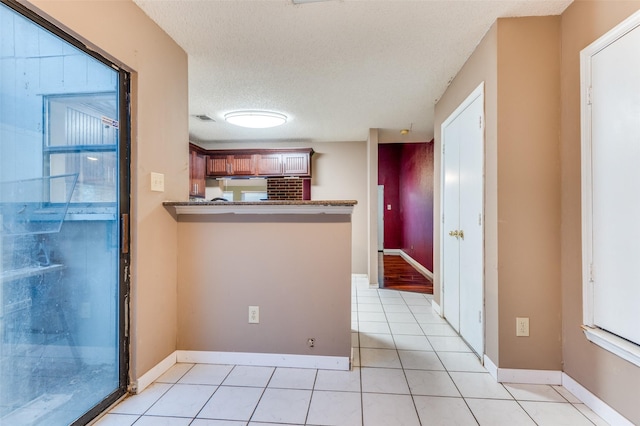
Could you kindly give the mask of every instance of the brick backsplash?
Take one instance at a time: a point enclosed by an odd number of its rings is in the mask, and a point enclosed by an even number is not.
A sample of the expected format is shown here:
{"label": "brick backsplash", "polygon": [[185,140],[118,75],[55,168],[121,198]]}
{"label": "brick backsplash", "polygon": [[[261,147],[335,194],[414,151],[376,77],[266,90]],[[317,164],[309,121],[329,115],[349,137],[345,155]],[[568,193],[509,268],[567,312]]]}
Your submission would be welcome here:
{"label": "brick backsplash", "polygon": [[269,200],[303,200],[303,179],[272,178],[267,179],[267,192]]}

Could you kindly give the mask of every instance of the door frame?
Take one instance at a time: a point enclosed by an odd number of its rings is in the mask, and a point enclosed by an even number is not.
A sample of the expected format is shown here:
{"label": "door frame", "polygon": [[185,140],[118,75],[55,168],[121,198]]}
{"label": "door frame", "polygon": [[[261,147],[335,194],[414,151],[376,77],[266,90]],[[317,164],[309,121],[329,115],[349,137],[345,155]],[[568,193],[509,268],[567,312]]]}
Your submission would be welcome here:
{"label": "door frame", "polygon": [[378,244],[378,252],[384,252],[384,216],[385,212],[384,205],[385,207],[384,194],[384,185],[377,185],[378,197],[378,215],[377,222]]}
{"label": "door frame", "polygon": [[[479,84],[441,124],[441,160],[444,158],[446,142],[446,133],[445,129],[454,122],[461,113],[480,97],[482,99],[483,105],[481,120],[482,140],[482,150],[485,151],[485,125],[484,100],[485,85],[484,81]],[[441,314],[444,318],[446,314],[444,300],[446,296],[444,286],[445,282],[444,271],[444,244],[442,243],[447,236],[446,231],[442,225],[444,222],[444,205],[445,201],[444,186],[445,171],[444,162],[441,161],[440,176],[440,240],[439,249],[440,257],[439,261],[440,275],[440,292],[441,298],[440,302]],[[484,267],[481,279],[482,284],[481,295],[481,308],[482,348],[481,353],[477,354],[482,360],[486,342],[485,286]],[[485,219],[485,159],[483,155],[482,162],[482,204],[481,208],[482,214],[482,231],[484,241]],[[485,251],[483,245],[481,256],[483,266],[485,263]]]}

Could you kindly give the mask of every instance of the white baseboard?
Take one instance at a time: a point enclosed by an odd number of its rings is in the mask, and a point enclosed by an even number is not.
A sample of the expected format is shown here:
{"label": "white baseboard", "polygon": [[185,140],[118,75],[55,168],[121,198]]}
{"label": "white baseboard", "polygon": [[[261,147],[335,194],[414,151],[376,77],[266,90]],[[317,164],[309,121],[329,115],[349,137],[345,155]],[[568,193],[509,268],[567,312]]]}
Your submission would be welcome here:
{"label": "white baseboard", "polygon": [[383,254],[390,255],[401,255],[402,250],[400,249],[384,249]]}
{"label": "white baseboard", "polygon": [[410,264],[424,276],[430,280],[433,281],[433,272],[428,270],[428,269],[419,263],[414,259],[408,255],[408,254],[401,250],[400,255]]}
{"label": "white baseboard", "polygon": [[538,370],[516,369],[510,369],[498,368],[497,373],[497,381],[501,383],[541,384],[554,385],[561,385],[562,381],[562,372],[554,370]]}
{"label": "white baseboard", "polygon": [[441,308],[439,304],[434,301],[436,300],[431,300],[432,307],[434,311],[435,312],[440,316],[442,316],[442,313]]}
{"label": "white baseboard", "polygon": [[562,373],[562,386],[570,392],[610,425],[623,426],[633,426],[633,423],[628,420],[623,416],[576,381],[565,373]]}
{"label": "white baseboard", "polygon": [[130,385],[130,392],[136,394],[141,392],[156,380],[163,374],[171,368],[177,362],[177,350],[172,353],[142,376],[138,378],[135,382]]}
{"label": "white baseboard", "polygon": [[350,368],[350,357],[302,355],[286,354],[256,353],[220,352],[206,351],[187,351],[177,350],[177,362],[192,363],[217,364],[229,364],[258,366],[321,369],[332,370],[341,370],[348,371]]}
{"label": "white baseboard", "polygon": [[484,365],[487,370],[498,382],[507,383],[538,384],[561,385],[574,395],[578,399],[609,424],[619,426],[634,426],[631,422],[568,375],[563,372],[552,370],[534,370],[502,369],[497,367],[486,354],[484,356]]}
{"label": "white baseboard", "polygon": [[483,357],[484,366],[496,381],[502,383],[538,384],[558,385],[562,384],[562,372],[554,370],[539,370],[517,369],[512,369],[498,368],[492,360],[485,354]]}

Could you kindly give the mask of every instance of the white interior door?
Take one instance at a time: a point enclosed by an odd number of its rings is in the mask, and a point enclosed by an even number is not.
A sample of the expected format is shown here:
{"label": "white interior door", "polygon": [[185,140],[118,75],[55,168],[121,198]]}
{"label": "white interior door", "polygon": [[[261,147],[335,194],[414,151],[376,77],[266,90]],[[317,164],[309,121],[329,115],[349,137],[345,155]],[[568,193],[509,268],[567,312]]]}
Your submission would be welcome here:
{"label": "white interior door", "polygon": [[459,332],[460,328],[460,268],[459,253],[460,247],[458,233],[459,229],[460,199],[460,167],[459,157],[460,151],[458,126],[453,125],[443,129],[443,168],[444,172],[443,181],[443,209],[442,240],[443,262],[442,275],[443,289],[442,293],[443,301],[443,312],[445,317],[454,329]]}
{"label": "white interior door", "polygon": [[460,238],[460,334],[474,350],[477,354],[482,354],[484,341],[483,310],[484,299],[483,294],[483,178],[484,151],[482,122],[483,110],[483,97],[479,95],[459,117],[460,125],[460,229],[463,234]]}
{"label": "white interior door", "polygon": [[480,85],[443,124],[442,134],[443,140],[443,196],[442,261],[443,311],[445,317],[467,342],[477,354],[482,355],[484,348],[484,296],[483,267],[484,261],[483,250],[484,232],[483,205],[484,183],[483,175],[484,149],[483,112],[484,108],[483,85]]}

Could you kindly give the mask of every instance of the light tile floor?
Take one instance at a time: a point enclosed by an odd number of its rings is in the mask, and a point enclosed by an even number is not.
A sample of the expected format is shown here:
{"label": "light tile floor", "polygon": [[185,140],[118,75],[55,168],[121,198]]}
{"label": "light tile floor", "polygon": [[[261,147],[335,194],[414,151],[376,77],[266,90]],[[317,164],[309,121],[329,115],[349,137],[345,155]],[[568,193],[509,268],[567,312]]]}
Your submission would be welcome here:
{"label": "light tile floor", "polygon": [[482,366],[475,355],[449,325],[431,309],[431,296],[390,290],[369,289],[366,283],[356,283],[353,288],[352,340],[354,349],[354,366],[352,371],[341,371],[232,365],[177,364],[140,394],[125,399],[96,423],[100,426],[124,425],[180,426],[184,425],[207,426],[326,425],[363,426],[436,425],[549,425],[554,426],[607,425],[604,421],[561,386],[497,383]]}

